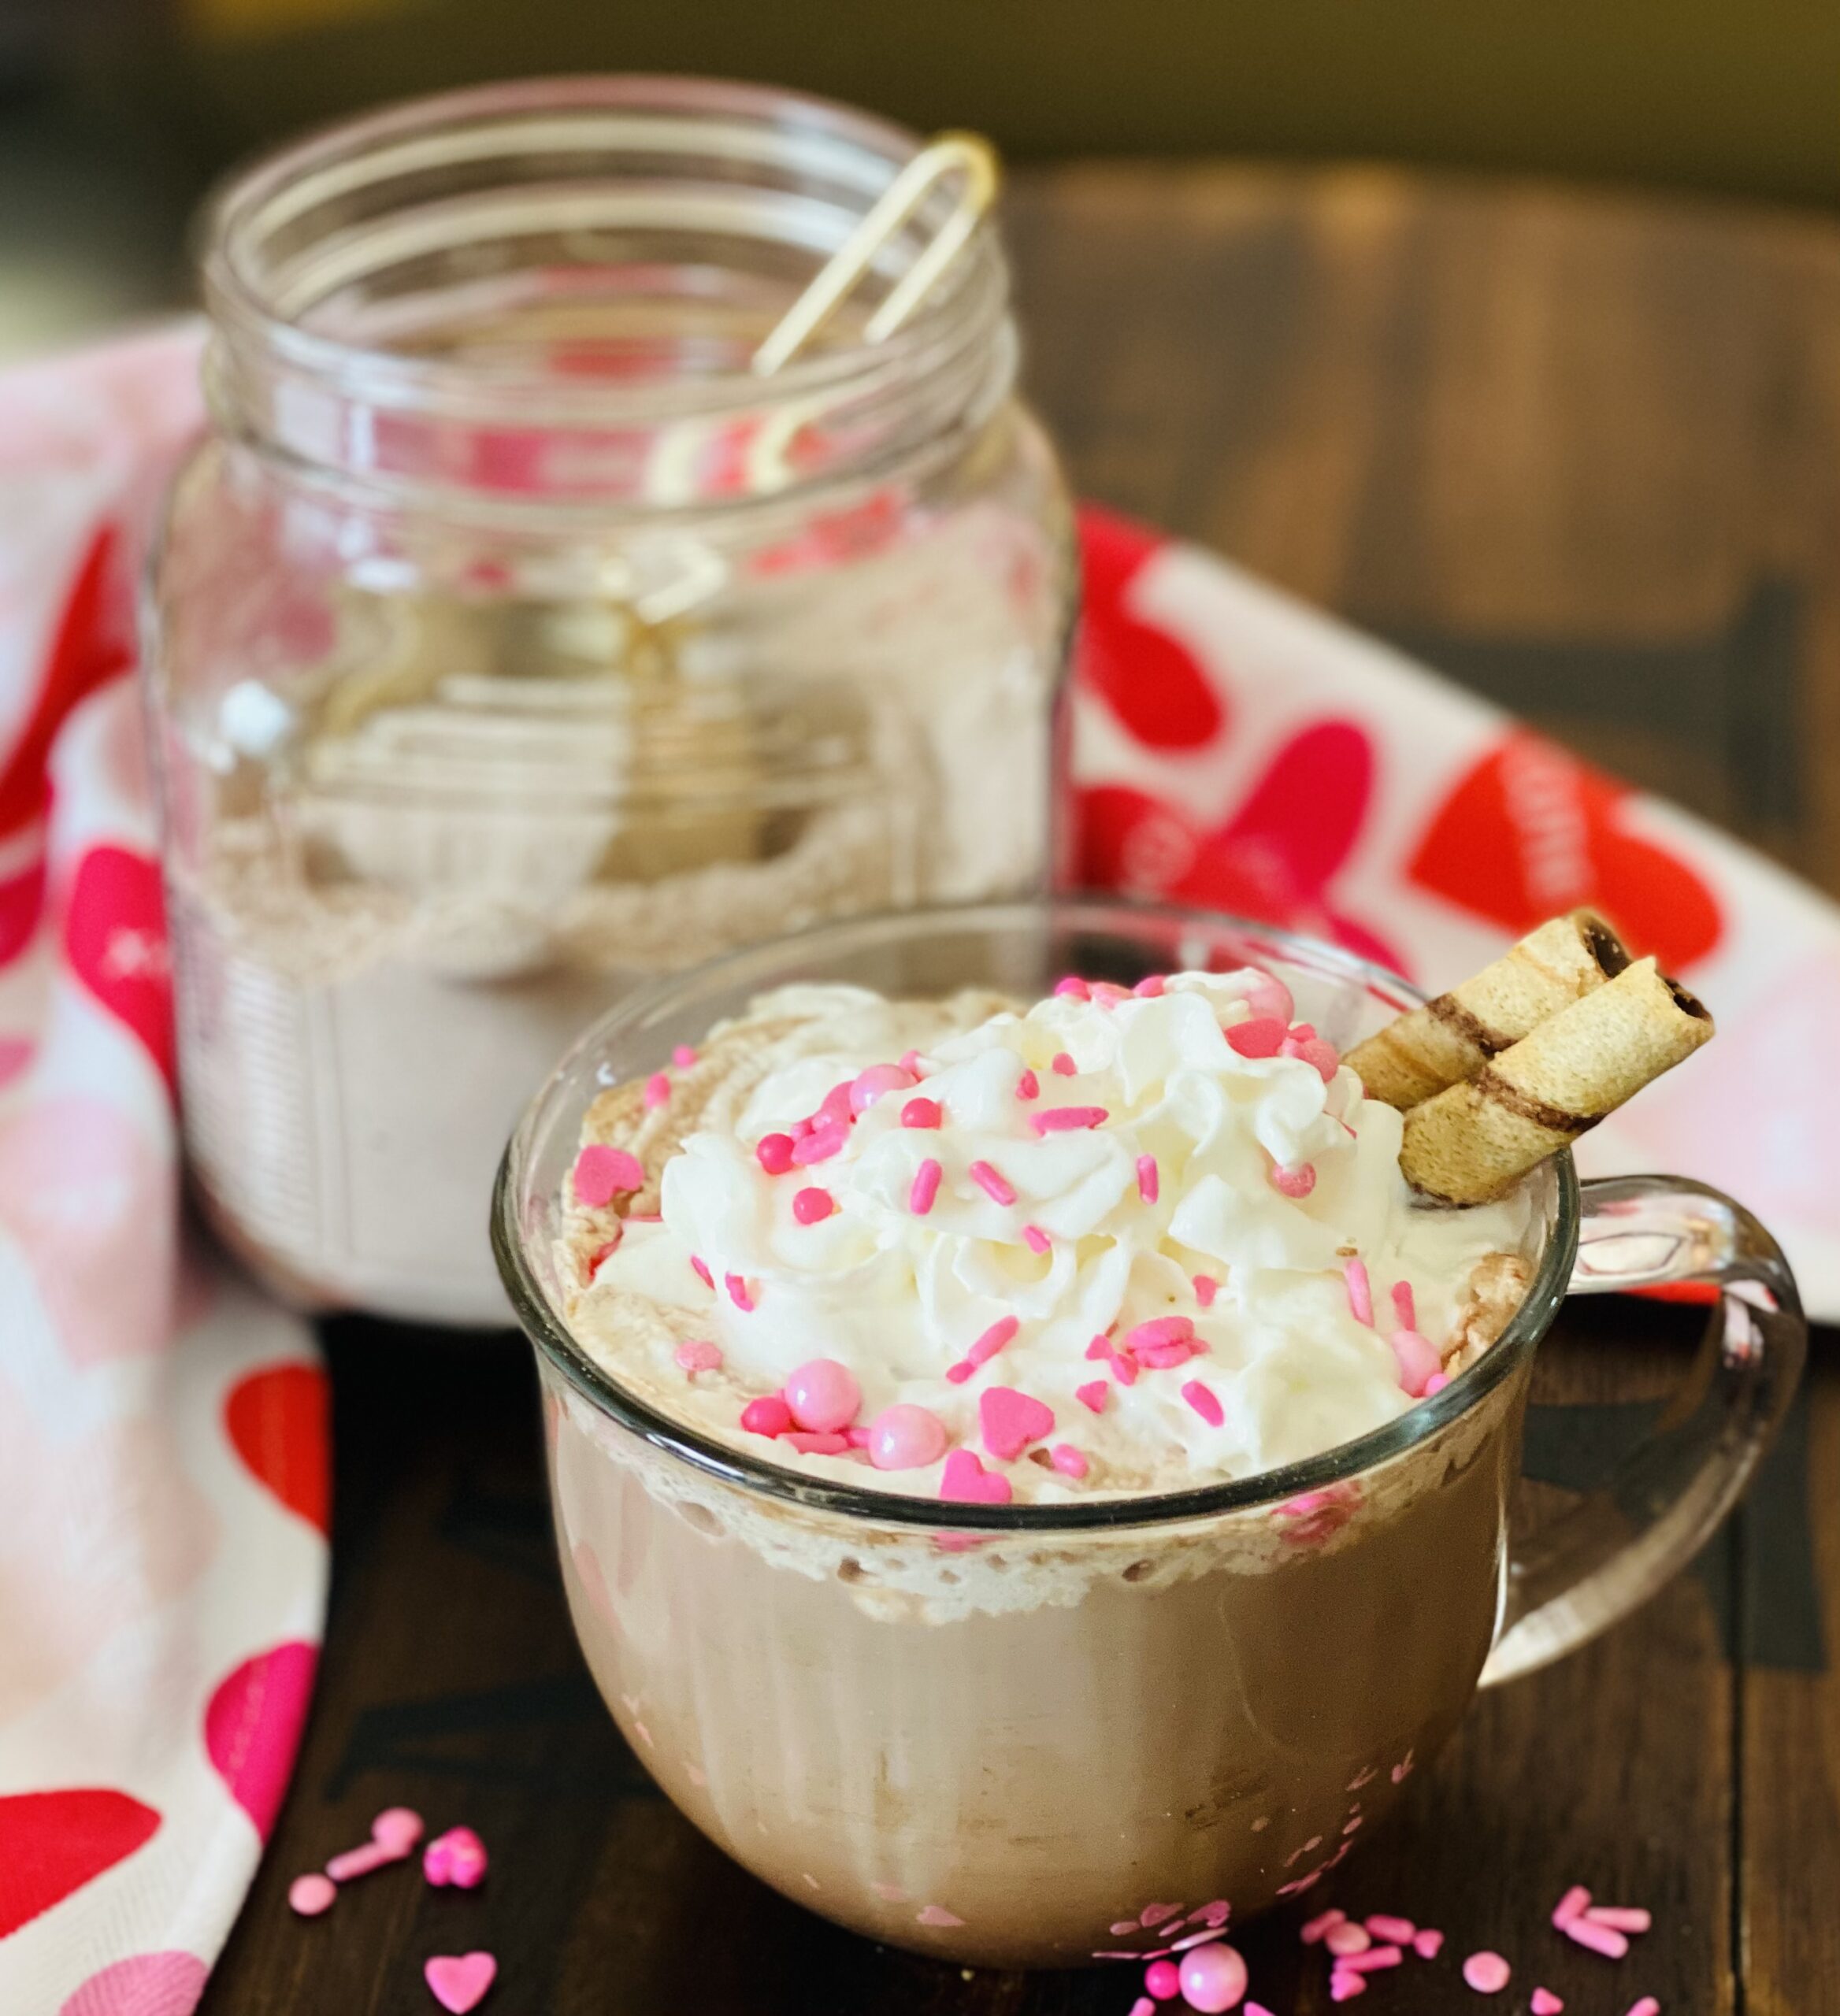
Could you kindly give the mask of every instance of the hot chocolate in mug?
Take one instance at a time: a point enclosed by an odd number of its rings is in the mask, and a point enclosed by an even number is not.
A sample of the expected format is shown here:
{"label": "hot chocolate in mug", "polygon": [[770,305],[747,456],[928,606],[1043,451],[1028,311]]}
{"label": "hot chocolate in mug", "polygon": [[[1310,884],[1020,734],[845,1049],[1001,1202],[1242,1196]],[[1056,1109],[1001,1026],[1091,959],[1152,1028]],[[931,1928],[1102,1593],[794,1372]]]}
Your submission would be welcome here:
{"label": "hot chocolate in mug", "polygon": [[[1565,1154],[1529,1176],[1530,1288],[1501,1337],[1441,1391],[1360,1439],[1266,1474],[1150,1496],[1050,1503],[958,1504],[805,1477],[677,1423],[621,1389],[569,1335],[555,1268],[558,1214],[586,1106],[607,1085],[646,1076],[767,989],[816,978],[927,998],[976,986],[1032,1000],[1068,971],[1129,984],[1150,973],[1260,965],[1290,988],[1298,1012],[1343,1051],[1423,997],[1401,980],[1332,947],[1219,917],[1072,900],[927,911],[833,927],[732,957],[632,998],[583,1037],[536,1099],[505,1156],[492,1236],[504,1280],[539,1358],[555,1524],[571,1614],[593,1675],[627,1741],[669,1796],[714,1843],[785,1896],[871,1938],[967,1964],[1057,1967],[1167,1944],[1304,1894],[1367,1840],[1457,1725],[1473,1693],[1560,1657],[1642,1603],[1694,1555],[1742,1488],[1792,1395],[1806,1343],[1794,1279],[1775,1242],[1738,1204],[1697,1184],[1659,1175],[1581,1183]],[[1534,1358],[1564,1296],[1690,1281],[1716,1284],[1719,1303],[1679,1400],[1607,1484],[1531,1533],[1514,1529],[1509,1510]]]}

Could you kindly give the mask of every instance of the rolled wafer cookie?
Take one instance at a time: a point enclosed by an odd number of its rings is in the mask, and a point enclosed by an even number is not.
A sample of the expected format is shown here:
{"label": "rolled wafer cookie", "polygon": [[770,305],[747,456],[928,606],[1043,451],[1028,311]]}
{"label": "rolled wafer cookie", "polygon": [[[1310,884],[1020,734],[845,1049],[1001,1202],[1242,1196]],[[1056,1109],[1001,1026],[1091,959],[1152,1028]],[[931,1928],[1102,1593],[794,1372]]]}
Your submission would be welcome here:
{"label": "rolled wafer cookie", "polygon": [[1578,909],[1544,922],[1499,958],[1458,987],[1398,1018],[1348,1052],[1344,1060],[1358,1073],[1369,1095],[1405,1111],[1474,1073],[1548,1020],[1627,968],[1630,954],[1606,921],[1589,909]]}
{"label": "rolled wafer cookie", "polygon": [[1452,1085],[1412,1110],[1406,1116],[1399,1162],[1409,1182],[1426,1195],[1448,1203],[1486,1202],[1710,1039],[1715,1030],[1710,1014],[1693,996],[1660,973],[1653,958],[1639,961],[1544,1022],[1463,1083]]}

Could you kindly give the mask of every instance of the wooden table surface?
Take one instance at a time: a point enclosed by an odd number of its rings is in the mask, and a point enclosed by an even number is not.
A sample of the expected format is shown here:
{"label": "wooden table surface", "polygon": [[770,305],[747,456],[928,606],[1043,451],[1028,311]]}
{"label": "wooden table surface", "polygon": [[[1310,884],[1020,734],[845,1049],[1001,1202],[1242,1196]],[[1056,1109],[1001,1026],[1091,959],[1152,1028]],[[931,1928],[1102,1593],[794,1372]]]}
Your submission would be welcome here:
{"label": "wooden table surface", "polygon": [[[1089,165],[1020,177],[1009,199],[1032,388],[1084,494],[1192,536],[1411,648],[1597,758],[1723,822],[1840,893],[1840,228],[1822,220],[1534,187],[1432,181],[1386,173]],[[533,1380],[523,1347],[344,1320],[328,1325],[337,1451],[333,1594],[321,1680],[295,1783],[252,1895],[202,2004],[205,2016],[426,2016],[422,1959],[484,1945],[501,1959],[488,2016],[1125,2016],[1139,1989],[1134,1970],[1024,1977],[966,1973],[872,1947],[780,1899],[728,1863],[662,1800],[613,1730],[577,1655],[560,1600],[540,1476]],[[1697,1566],[1641,1614],[1564,1664],[1485,1698],[1396,1822],[1341,1871],[1330,1902],[1403,1913],[1450,1934],[1442,1960],[1376,1983],[1364,2010],[1523,2010],[1536,1981],[1561,1993],[1572,2016],[1618,2016],[1646,1992],[1671,2016],[1808,2016],[1840,2007],[1840,1692],[1827,1651],[1840,1625],[1840,1362],[1818,1337],[1809,1386],[1753,1497]],[[1530,1504],[1587,1484],[1677,1377],[1693,1325],[1686,1311],[1599,1303],[1570,1317],[1544,1355],[1528,1449]],[[288,1881],[362,1836],[377,1809],[399,1802],[483,1833],[495,1860],[479,1892],[435,1892],[403,1870],[367,1878],[311,1925],[288,1912]],[[1619,1965],[1577,1951],[1544,1926],[1552,1900],[1572,1881],[1655,1910],[1655,1930]],[[1279,2015],[1327,2010],[1326,1970],[1299,1948],[1293,1914],[1244,1931],[1256,1996]],[[1514,1988],[1482,2004],[1460,1982],[1457,1959],[1486,1945],[1515,1961]]]}

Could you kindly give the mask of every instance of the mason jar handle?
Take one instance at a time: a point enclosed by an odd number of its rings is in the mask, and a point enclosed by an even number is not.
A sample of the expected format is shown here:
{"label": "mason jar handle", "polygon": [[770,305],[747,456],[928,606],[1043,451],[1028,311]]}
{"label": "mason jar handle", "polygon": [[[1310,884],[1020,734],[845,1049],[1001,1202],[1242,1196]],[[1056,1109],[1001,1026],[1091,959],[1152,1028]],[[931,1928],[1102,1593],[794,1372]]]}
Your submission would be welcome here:
{"label": "mason jar handle", "polygon": [[1583,1183],[1580,1242],[1570,1288],[1573,1293],[1604,1293],[1693,1281],[1716,1284],[1720,1297],[1692,1369],[1654,1429],[1623,1459],[1606,1485],[1511,1546],[1503,1624],[1480,1681],[1485,1687],[1522,1675],[1568,1653],[1642,1603],[1695,1556],[1739,1495],[1788,1406],[1805,1357],[1806,1329],[1794,1277],[1775,1240],[1747,1210],[1717,1191],[1682,1178],[1643,1175]]}

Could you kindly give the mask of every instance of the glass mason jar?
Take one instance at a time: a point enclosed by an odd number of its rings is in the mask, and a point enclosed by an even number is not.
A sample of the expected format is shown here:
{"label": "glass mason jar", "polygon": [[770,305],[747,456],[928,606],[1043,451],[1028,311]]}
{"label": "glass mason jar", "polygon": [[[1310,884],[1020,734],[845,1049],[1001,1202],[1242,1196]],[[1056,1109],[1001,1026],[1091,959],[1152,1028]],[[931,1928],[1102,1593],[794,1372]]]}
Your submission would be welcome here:
{"label": "glass mason jar", "polygon": [[[1499,1339],[1441,1392],[1357,1440],[1266,1474],[1138,1498],[967,1506],[817,1477],[674,1421],[625,1388],[569,1332],[556,1247],[584,1111],[607,1085],[638,1079],[765,990],[814,977],[925,998],[974,987],[1036,999],[1069,971],[1125,983],[1179,969],[1263,966],[1290,988],[1300,1014],[1344,1050],[1423,996],[1340,949],[1218,916],[1078,901],[980,906],[847,923],[740,954],[632,999],[584,1036],[539,1095],[508,1149],[493,1215],[494,1242],[541,1373],[552,1507],[572,1620],[601,1692],[634,1753],[682,1812],[741,1864],[797,1902],[874,1939],[970,1965],[1056,1966],[1145,1958],[1311,1892],[1371,1835],[1458,1725],[1475,1692],[1565,1655],[1643,1601],[1697,1553],[1744,1485],[1793,1395],[1806,1343],[1794,1283],[1775,1242],[1740,1206],[1700,1184],[1661,1175],[1580,1183],[1566,1154],[1530,1174],[1529,1292]],[[1718,1284],[1719,1303],[1675,1399],[1604,1485],[1527,1531],[1511,1506],[1534,1358],[1564,1297],[1692,1280]]]}
{"label": "glass mason jar", "polygon": [[937,190],[813,346],[769,378],[750,371],[754,350],[918,147],[914,135],[841,108],[779,92],[688,80],[616,78],[518,83],[420,102],[329,131],[266,159],[227,187],[210,210],[204,262],[212,432],[178,479],[153,575],[152,713],[163,793],[187,1145],[210,1216],[265,1277],[299,1301],[462,1323],[505,1319],[484,1232],[493,1165],[527,1094],[584,1022],[633,984],[769,935],[866,910],[1033,889],[1046,872],[1052,717],[1074,601],[1070,510],[1050,445],[1015,395],[1017,348],[1001,246],[985,221],[908,323],[877,344],[862,325],[955,200]]}

